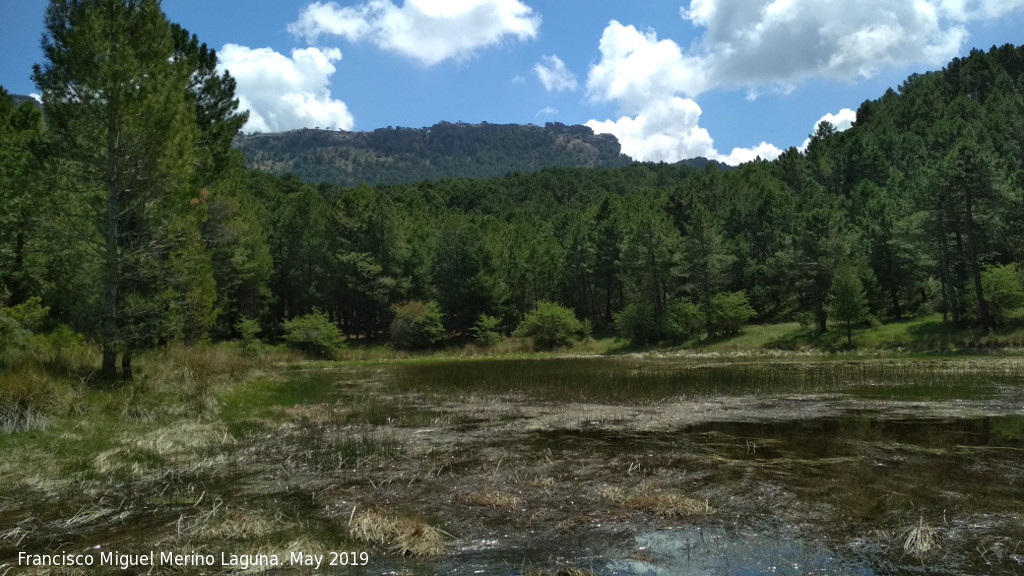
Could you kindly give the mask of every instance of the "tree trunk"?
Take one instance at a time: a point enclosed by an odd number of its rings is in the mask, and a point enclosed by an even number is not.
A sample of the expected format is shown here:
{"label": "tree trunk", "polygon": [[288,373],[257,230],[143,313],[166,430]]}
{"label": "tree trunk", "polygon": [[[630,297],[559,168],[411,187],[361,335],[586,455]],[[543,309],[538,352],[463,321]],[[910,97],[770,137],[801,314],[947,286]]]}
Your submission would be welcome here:
{"label": "tree trunk", "polygon": [[16,235],[15,249],[12,278],[12,287],[10,299],[10,305],[17,305],[26,302],[29,297],[25,284],[24,258],[25,254],[26,235],[23,229],[20,229]]}
{"label": "tree trunk", "polygon": [[116,121],[115,107],[112,102],[108,108],[107,164],[105,177],[106,185],[106,205],[104,230],[105,242],[105,263],[104,296],[102,328],[103,352],[102,377],[113,381],[116,377],[116,352],[115,348],[117,333],[116,320],[119,276],[118,235],[118,190],[117,171],[118,133],[115,125]]}
{"label": "tree trunk", "polygon": [[967,245],[970,261],[970,267],[973,278],[976,296],[979,309],[979,314],[982,327],[987,333],[993,331],[993,322],[989,310],[987,301],[984,297],[981,276],[981,267],[978,261],[976,240],[973,221],[972,198],[968,193],[966,202],[967,230]]}
{"label": "tree trunk", "polygon": [[[956,288],[953,283],[949,268],[949,259],[946,234],[942,211],[940,210],[938,214],[940,231],[939,236],[940,258],[940,264],[942,276],[943,298],[946,310],[951,315],[952,319],[953,328],[958,329],[960,324],[959,320],[959,307],[956,296]],[[944,310],[944,321],[946,312]]]}
{"label": "tree trunk", "polygon": [[121,377],[123,381],[128,382],[133,379],[132,358],[132,352],[130,349],[126,349],[122,356],[122,372]]}

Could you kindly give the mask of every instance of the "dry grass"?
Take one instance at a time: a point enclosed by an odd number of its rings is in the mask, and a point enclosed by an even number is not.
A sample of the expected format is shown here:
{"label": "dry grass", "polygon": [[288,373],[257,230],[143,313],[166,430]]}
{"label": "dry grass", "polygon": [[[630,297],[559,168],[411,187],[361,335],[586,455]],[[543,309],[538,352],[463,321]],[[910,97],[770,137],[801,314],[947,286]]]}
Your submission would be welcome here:
{"label": "dry grass", "polygon": [[214,518],[197,528],[196,535],[200,537],[217,541],[258,539],[266,537],[278,529],[274,523],[259,513],[235,507],[218,508]]}
{"label": "dry grass", "polygon": [[922,517],[917,525],[904,531],[906,535],[903,544],[903,548],[905,552],[919,558],[923,557],[933,550],[938,549],[939,545],[940,537],[939,533],[924,522]]}
{"label": "dry grass", "polygon": [[139,477],[158,470],[178,468],[192,471],[210,468],[223,463],[223,457],[201,455],[201,451],[211,447],[231,444],[235,441],[221,424],[210,424],[193,421],[182,421],[170,426],[162,427],[137,437],[122,437],[121,445],[101,452],[93,459],[93,469],[100,474],[117,474]]}
{"label": "dry grass", "polygon": [[522,572],[522,576],[595,576],[594,572],[587,570],[569,566],[564,566],[551,571],[543,569],[531,568],[527,568]]}
{"label": "dry grass", "polygon": [[648,489],[640,488],[628,494],[622,487],[604,485],[597,490],[597,495],[619,506],[667,517],[686,518],[708,515],[714,513],[715,509],[711,507],[708,500],[698,500],[658,488]]}
{"label": "dry grass", "polygon": [[519,498],[512,494],[506,492],[494,490],[469,493],[465,499],[470,505],[511,510],[519,506],[521,502]]}
{"label": "dry grass", "polygon": [[444,534],[439,530],[418,519],[392,516],[371,509],[354,517],[349,528],[351,536],[360,541],[379,546],[387,550],[403,556],[424,557],[431,557],[443,555],[447,547]]}
{"label": "dry grass", "polygon": [[526,481],[525,484],[534,488],[549,489],[554,487],[559,483],[556,479],[550,476],[537,476]]}
{"label": "dry grass", "polygon": [[50,376],[35,370],[26,369],[9,372],[0,372],[0,433],[9,433],[21,431],[46,428],[52,416],[62,416],[76,412],[83,401],[81,386],[59,381]]}

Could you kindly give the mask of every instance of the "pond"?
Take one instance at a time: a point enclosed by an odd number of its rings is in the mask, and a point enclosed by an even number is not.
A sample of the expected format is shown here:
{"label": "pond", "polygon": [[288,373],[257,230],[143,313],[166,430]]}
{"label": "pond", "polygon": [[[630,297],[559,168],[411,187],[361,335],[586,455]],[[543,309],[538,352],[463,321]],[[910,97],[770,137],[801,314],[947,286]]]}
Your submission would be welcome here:
{"label": "pond", "polygon": [[[578,504],[588,520],[540,539],[510,536],[505,552],[483,554],[493,564],[538,563],[553,558],[602,574],[959,574],[1024,572],[1024,395],[1019,368],[994,362],[869,360],[860,362],[714,361],[603,358],[491,362],[452,362],[398,367],[391,385],[426,399],[461,398],[470,404],[498,396],[518,407],[521,420],[485,443],[490,451],[498,447],[526,475],[544,476],[558,462],[569,486],[561,509]],[[694,518],[662,514],[655,508],[631,509],[628,493],[638,490],[681,494],[708,501],[716,512]],[[481,551],[468,549],[446,563],[446,571],[459,572],[459,564],[480,565]],[[934,547],[922,551],[912,536],[934,536]],[[623,500],[601,498],[615,489],[628,494]],[[548,466],[530,463],[530,454],[543,454]],[[473,419],[463,432],[485,425],[485,419]],[[553,508],[557,503],[538,497],[537,507]],[[510,531],[510,526],[494,523],[493,532]]]}
{"label": "pond", "polygon": [[[128,423],[98,443],[80,426],[53,433],[68,461],[45,467],[46,457],[25,458],[21,477],[5,469],[7,484],[0,488],[0,574],[42,574],[10,563],[21,552],[113,550],[227,554],[367,552],[365,566],[322,566],[316,573],[360,574],[633,575],[743,574],[1024,574],[1024,359],[992,357],[852,360],[789,356],[780,358],[650,357],[422,361],[368,366],[336,365],[289,369],[224,392],[216,416],[162,423]],[[359,529],[371,518],[385,523],[407,519],[417,531],[444,541],[432,554],[391,537],[375,542]],[[308,567],[256,567],[263,573],[308,574]],[[226,574],[235,567],[218,564],[201,571]],[[46,436],[23,436],[26,447]]]}

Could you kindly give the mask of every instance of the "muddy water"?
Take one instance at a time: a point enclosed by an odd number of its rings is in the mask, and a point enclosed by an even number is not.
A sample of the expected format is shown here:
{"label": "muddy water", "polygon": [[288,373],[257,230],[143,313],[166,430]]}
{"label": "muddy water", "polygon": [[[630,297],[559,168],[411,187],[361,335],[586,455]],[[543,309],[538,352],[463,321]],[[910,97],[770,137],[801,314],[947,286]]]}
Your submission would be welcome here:
{"label": "muddy water", "polygon": [[[369,551],[371,561],[363,567],[321,567],[320,574],[554,574],[569,566],[600,575],[781,574],[1024,574],[1024,360],[992,358],[833,362],[818,359],[578,358],[516,361],[463,361],[291,371],[240,398],[265,402],[256,408],[224,398],[219,421],[170,426],[110,440],[99,454],[79,454],[77,472],[37,464],[21,479],[0,487],[0,574],[38,574],[8,564],[17,553],[100,549],[220,552]],[[422,520],[446,533],[448,552],[436,558],[414,559],[354,539],[347,533],[354,511],[370,510]],[[928,551],[904,548],[914,531],[933,537]],[[309,569],[286,565],[263,573],[307,574]],[[183,573],[228,573],[233,569],[219,565]],[[680,501],[707,505],[690,509],[677,506]],[[138,569],[109,573],[149,573]]]}
{"label": "muddy water", "polygon": [[[435,398],[444,395],[500,395],[526,406],[522,433],[511,426],[486,444],[522,461],[523,474],[544,474],[552,462],[562,464],[570,485],[561,502],[537,498],[539,507],[577,508],[588,517],[560,530],[533,526],[547,536],[533,540],[500,521],[482,528],[502,537],[488,550],[466,545],[438,569],[452,573],[519,573],[517,566],[567,564],[602,574],[937,574],[1024,573],[1024,382],[1016,366],[925,361],[916,364],[883,362],[851,363],[703,364],[648,359],[624,361],[601,359],[487,365],[483,363],[420,366],[404,369],[396,375],[396,387]],[[667,489],[710,501],[716,512],[699,518],[672,517],[615,506],[592,495],[605,485],[644,490]],[[926,553],[905,545],[914,527],[928,527],[938,544]],[[560,418],[544,417],[544,407],[569,402]],[[549,466],[530,464],[526,454],[543,454]]]}

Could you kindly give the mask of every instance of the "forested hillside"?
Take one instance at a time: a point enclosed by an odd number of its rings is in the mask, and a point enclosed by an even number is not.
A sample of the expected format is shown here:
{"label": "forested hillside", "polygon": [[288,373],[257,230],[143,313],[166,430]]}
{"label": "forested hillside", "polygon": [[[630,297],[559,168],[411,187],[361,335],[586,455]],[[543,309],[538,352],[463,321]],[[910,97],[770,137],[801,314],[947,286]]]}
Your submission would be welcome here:
{"label": "forested hillside", "polygon": [[[805,153],[792,148],[775,161],[752,162],[730,172],[646,163],[607,168],[538,168],[553,148],[600,165],[622,161],[615,143],[563,125],[515,131],[527,147],[549,143],[519,171],[497,178],[448,178],[414,183],[346,186],[308,183],[299,177],[249,169],[231,144],[246,117],[237,110],[232,77],[216,73],[216,54],[164,17],[154,0],[128,5],[115,0],[95,0],[62,12],[51,9],[46,62],[35,69],[45,111],[0,95],[0,203],[0,321],[5,346],[22,345],[24,334],[67,326],[104,346],[104,373],[112,378],[118,354],[123,374],[130,376],[132,351],[170,342],[236,337],[242,320],[255,321],[265,337],[279,337],[285,322],[320,310],[350,338],[388,339],[398,310],[436,315],[449,338],[486,330],[507,334],[544,301],[562,304],[597,333],[617,332],[640,343],[734,334],[744,321],[800,320],[819,329],[942,312],[952,326],[992,329],[1014,322],[1024,298],[1020,269],[1024,240],[1024,49],[1007,45],[954,61],[941,71],[910,77],[902,86],[860,106],[855,127],[839,134],[827,122],[819,125]],[[416,145],[454,163],[506,154],[475,136],[507,128],[442,124],[425,131],[383,130],[371,137],[393,142],[389,163]],[[360,149],[328,147],[337,140],[370,137],[307,129],[291,137],[324,143],[324,157]],[[106,17],[126,31],[116,38],[95,37],[93,22]],[[103,49],[111,66],[95,66],[88,54]]]}
{"label": "forested hillside", "polygon": [[1021,278],[1016,264],[1024,257],[1022,214],[1024,119],[1022,49],[1006,46],[951,62],[944,71],[913,76],[899,88],[861,106],[855,127],[839,134],[828,123],[818,126],[805,155],[792,148],[775,161],[749,163],[730,173],[660,165],[637,165],[616,169],[552,169],[486,181],[462,179],[412,185],[343,188],[250,172],[250,189],[267,209],[264,223],[274,263],[272,317],[279,320],[317,308],[325,310],[352,335],[379,337],[387,331],[393,305],[411,299],[438,299],[450,330],[465,333],[483,313],[501,318],[508,331],[542,299],[563,303],[602,331],[619,324],[644,341],[680,336],[679,319],[692,304],[710,319],[715,295],[743,292],[761,321],[787,320],[802,315],[825,331],[838,279],[863,301],[864,314],[852,314],[860,322],[870,314],[882,321],[941,310],[954,325],[993,327],[1009,320],[1007,312],[1021,303]]}
{"label": "forested hillside", "polygon": [[588,127],[549,123],[542,127],[529,125],[468,124],[443,122],[427,128],[389,128],[366,132],[354,132],[308,129],[280,133],[240,135],[235,144],[244,154],[250,167],[277,174],[292,173],[309,182],[327,182],[338,185],[409,183],[451,177],[494,178],[515,171],[534,171],[547,167],[621,167],[631,160],[620,153],[620,146],[614,136],[605,134],[597,135]]}

